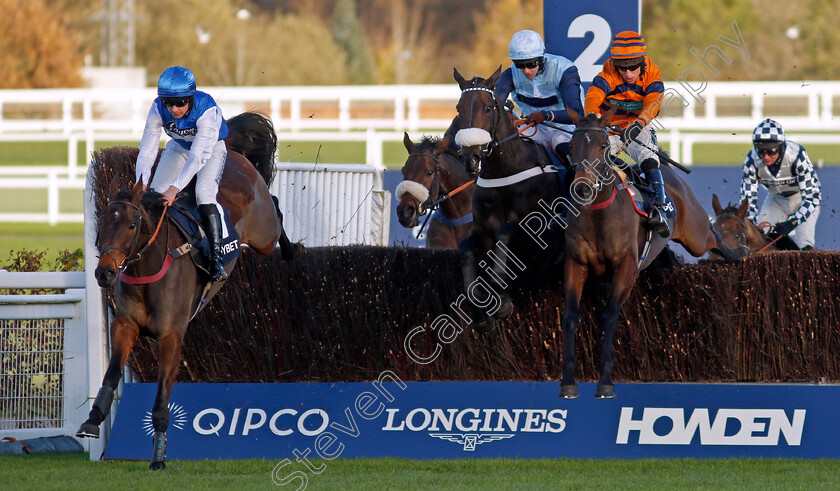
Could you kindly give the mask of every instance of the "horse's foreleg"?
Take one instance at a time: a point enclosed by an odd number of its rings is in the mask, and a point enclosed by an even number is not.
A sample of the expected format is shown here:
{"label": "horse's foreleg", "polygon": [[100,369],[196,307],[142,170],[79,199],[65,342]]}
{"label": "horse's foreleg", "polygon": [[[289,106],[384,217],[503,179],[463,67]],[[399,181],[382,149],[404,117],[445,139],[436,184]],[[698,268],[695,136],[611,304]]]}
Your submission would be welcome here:
{"label": "horse's foreleg", "polygon": [[509,247],[512,236],[519,224],[507,223],[500,227],[496,235],[496,242],[490,258],[493,262],[491,269],[488,265],[489,274],[498,286],[500,300],[500,304],[495,314],[496,318],[503,320],[509,317],[513,311],[513,303],[507,291],[508,283],[517,277],[516,270],[520,272],[524,271],[525,266],[512,252]]}
{"label": "horse's foreleg", "polygon": [[[478,276],[476,270],[476,246],[478,242],[477,238],[475,234],[471,234],[460,243],[458,247],[461,260],[461,266],[464,288],[464,295],[470,297],[471,288],[477,283]],[[493,327],[492,321],[486,313],[482,312],[475,306],[474,302],[468,300],[460,304],[466,303],[469,311],[470,322],[474,329],[482,333],[487,333],[491,331]]]}
{"label": "horse's foreleg", "polygon": [[124,316],[116,315],[111,327],[111,349],[109,365],[103,378],[102,385],[94,401],[87,420],[82,424],[75,435],[81,438],[86,437],[99,438],[100,431],[99,426],[109,413],[114,394],[122,374],[127,359],[139,335],[139,328]]}
{"label": "horse's foreleg", "polygon": [[564,352],[562,364],[563,374],[559,396],[560,398],[569,399],[578,397],[579,393],[574,374],[576,366],[575,349],[575,339],[580,320],[580,299],[587,276],[587,266],[568,259],[565,264],[564,273],[565,310],[563,317],[564,345]]}
{"label": "horse's foreleg", "polygon": [[614,384],[611,377],[614,361],[612,352],[614,335],[621,308],[629,296],[638,275],[638,270],[635,260],[631,258],[623,261],[615,271],[612,281],[612,290],[605,309],[601,315],[600,322],[603,334],[603,339],[600,369],[600,375],[595,395],[596,398],[615,398]]}
{"label": "horse's foreleg", "polygon": [[182,341],[181,334],[174,330],[158,340],[159,377],[156,397],[152,412],[152,421],[154,429],[153,443],[154,449],[150,465],[150,470],[163,470],[166,465],[166,433],[169,423],[169,400],[177,376],[181,353]]}

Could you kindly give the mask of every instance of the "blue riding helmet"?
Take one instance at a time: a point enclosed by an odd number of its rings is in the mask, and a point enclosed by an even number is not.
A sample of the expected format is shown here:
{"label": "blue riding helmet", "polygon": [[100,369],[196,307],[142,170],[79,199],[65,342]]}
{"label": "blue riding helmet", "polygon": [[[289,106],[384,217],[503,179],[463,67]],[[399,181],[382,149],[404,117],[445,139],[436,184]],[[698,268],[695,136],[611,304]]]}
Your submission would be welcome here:
{"label": "blue riding helmet", "polygon": [[196,85],[194,74],[188,69],[180,66],[173,66],[164,70],[159,79],[158,84],[158,96],[167,98],[182,97],[191,97],[195,95]]}
{"label": "blue riding helmet", "polygon": [[509,59],[514,60],[526,60],[543,57],[545,53],[545,45],[541,37],[537,32],[530,30],[521,30],[514,34],[509,45]]}

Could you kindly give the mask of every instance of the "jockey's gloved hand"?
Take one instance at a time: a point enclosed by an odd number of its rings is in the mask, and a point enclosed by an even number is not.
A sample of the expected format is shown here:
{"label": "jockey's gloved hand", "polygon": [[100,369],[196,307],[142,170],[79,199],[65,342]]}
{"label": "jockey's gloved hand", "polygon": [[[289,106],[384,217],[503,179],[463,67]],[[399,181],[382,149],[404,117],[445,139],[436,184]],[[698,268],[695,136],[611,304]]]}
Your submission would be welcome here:
{"label": "jockey's gloved hand", "polygon": [[639,135],[644,128],[644,124],[640,120],[636,119],[625,128],[622,132],[620,136],[623,143],[631,141]]}
{"label": "jockey's gloved hand", "polygon": [[775,232],[779,235],[789,235],[798,224],[797,220],[792,218],[785,221],[777,223],[774,228]]}
{"label": "jockey's gloved hand", "polygon": [[543,111],[538,111],[529,114],[525,119],[527,123],[533,123],[537,125],[545,121],[546,119],[546,115]]}

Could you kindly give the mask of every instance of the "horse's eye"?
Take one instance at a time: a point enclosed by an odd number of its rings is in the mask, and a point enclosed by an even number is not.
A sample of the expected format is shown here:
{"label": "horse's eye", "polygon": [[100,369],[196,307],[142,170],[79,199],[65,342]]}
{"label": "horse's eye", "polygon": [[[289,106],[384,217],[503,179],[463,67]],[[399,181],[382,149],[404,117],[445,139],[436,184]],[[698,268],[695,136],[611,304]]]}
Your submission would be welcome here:
{"label": "horse's eye", "polygon": [[427,170],[427,175],[430,176],[434,174],[434,170]]}
{"label": "horse's eye", "polygon": [[488,105],[486,108],[486,112],[490,112],[492,111],[494,107],[492,105]]}
{"label": "horse's eye", "polygon": [[129,228],[130,230],[134,230],[135,229],[137,225],[135,223],[131,223],[133,224],[130,224]]}

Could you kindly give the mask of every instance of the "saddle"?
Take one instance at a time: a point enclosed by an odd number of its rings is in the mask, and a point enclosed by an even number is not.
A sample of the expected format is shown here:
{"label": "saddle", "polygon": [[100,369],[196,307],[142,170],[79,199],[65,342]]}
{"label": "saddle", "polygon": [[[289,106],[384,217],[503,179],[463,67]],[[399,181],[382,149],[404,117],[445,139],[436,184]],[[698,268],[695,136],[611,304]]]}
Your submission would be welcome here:
{"label": "saddle", "polygon": [[[646,218],[650,215],[645,210],[650,210],[653,208],[656,195],[655,191],[648,181],[642,178],[642,173],[637,163],[630,166],[616,164],[615,170],[622,179],[623,183],[619,185],[618,189],[627,188],[633,198],[634,206],[637,213]],[[622,167],[629,168],[629,172],[623,172]],[[616,157],[615,160],[622,164],[622,160]]]}
{"label": "saddle", "polygon": [[[168,220],[175,225],[187,242],[169,253],[176,257],[189,253],[193,262],[198,269],[209,275],[209,268],[211,253],[209,242],[203,229],[201,217],[197,205],[193,199],[186,199],[180,194],[177,201],[172,204],[167,213]],[[221,251],[223,263],[227,265],[236,259],[239,254],[239,237],[227,211],[223,210]]]}

